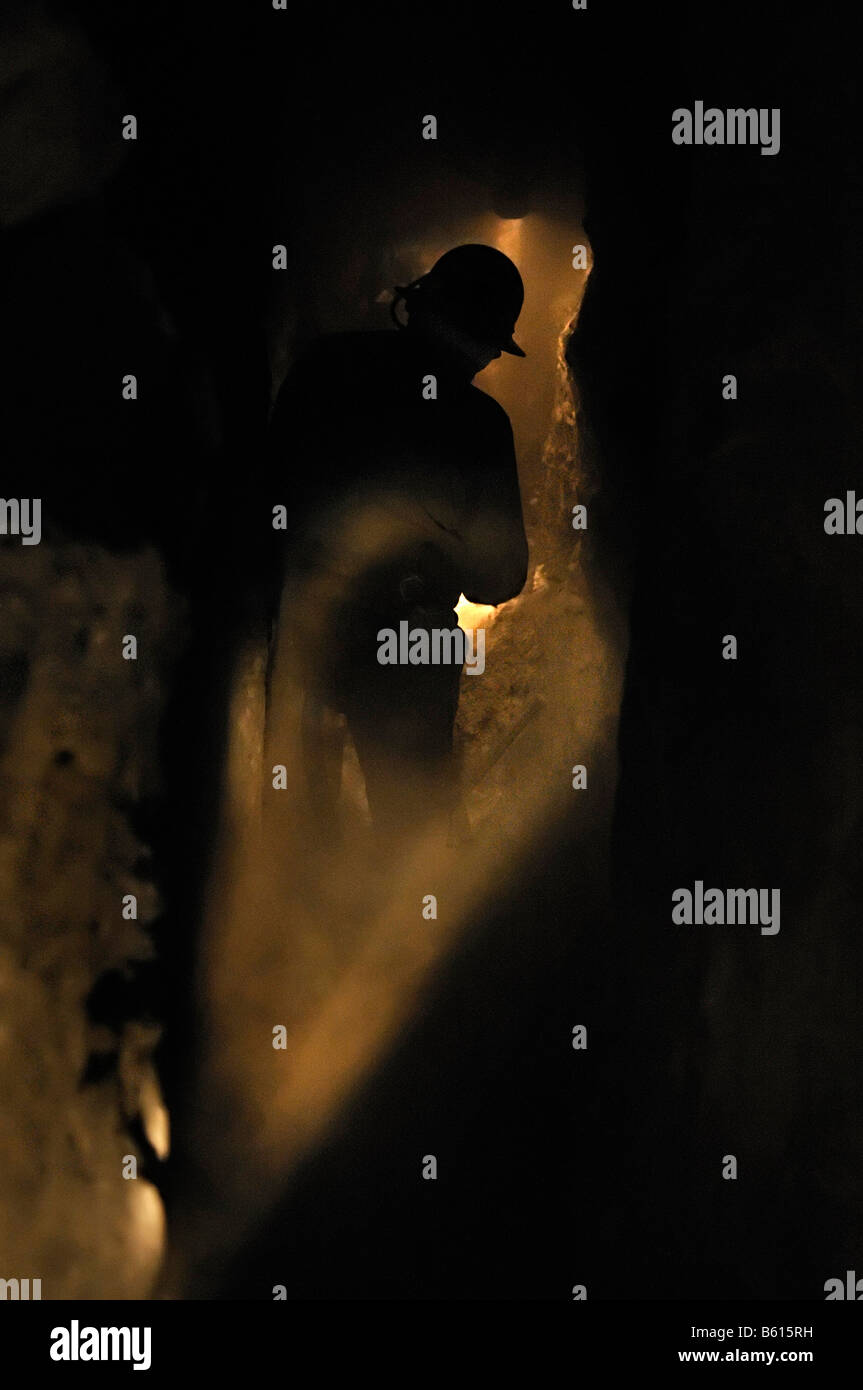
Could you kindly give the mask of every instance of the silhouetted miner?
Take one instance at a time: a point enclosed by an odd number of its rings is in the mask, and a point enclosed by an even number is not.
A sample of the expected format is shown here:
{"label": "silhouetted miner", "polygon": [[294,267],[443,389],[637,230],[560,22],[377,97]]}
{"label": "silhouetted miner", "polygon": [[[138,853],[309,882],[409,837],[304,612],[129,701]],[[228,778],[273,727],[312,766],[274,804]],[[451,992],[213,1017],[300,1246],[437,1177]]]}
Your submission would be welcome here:
{"label": "silhouetted miner", "polygon": [[[446,252],[426,275],[397,290],[391,313],[399,331],[348,333],[322,338],[296,364],[281,389],[271,422],[273,502],[288,508],[291,641],[300,655],[305,689],[304,754],[312,813],[329,825],[341,781],[342,735],[331,712],[343,713],[359,757],[374,825],[388,842],[432,823],[445,830],[459,803],[452,742],[461,664],[379,664],[381,630],[456,628],[455,606],[461,593],[476,603],[497,605],[517,595],[525,583],[528,558],[512,433],[507,413],[471,382],[474,376],[503,351],[524,357],[512,334],[525,295],[519,271],[503,253],[484,245],[465,245]],[[402,324],[397,310],[403,301],[408,323]]]}

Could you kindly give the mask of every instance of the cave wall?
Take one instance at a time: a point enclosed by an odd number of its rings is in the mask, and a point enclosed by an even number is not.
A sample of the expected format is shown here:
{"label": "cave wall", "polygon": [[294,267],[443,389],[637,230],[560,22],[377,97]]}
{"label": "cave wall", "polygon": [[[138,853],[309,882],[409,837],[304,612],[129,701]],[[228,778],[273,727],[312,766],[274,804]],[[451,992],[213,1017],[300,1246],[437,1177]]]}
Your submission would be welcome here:
{"label": "cave wall", "polygon": [[[3,497],[40,499],[42,524],[34,545],[11,533],[2,536],[0,656],[3,1016],[0,1080],[5,1109],[0,1166],[3,1277],[42,1279],[42,1298],[145,1298],[153,1288],[163,1252],[165,1229],[161,1169],[168,1141],[162,1064],[168,1013],[164,972],[166,909],[164,835],[181,815],[164,809],[177,799],[192,746],[179,758],[167,759],[164,736],[193,622],[192,574],[206,517],[200,504],[203,471],[220,449],[220,421],[207,371],[179,333],[151,265],[136,249],[107,193],[131,153],[120,138],[118,67],[90,29],[60,7],[14,6],[4,15],[4,101],[0,137],[5,156],[0,192],[3,318]],[[137,398],[122,394],[127,373],[136,377]],[[198,872],[188,856],[182,870],[190,884]]]}
{"label": "cave wall", "polygon": [[[644,108],[646,127],[693,102],[781,107],[784,145],[776,158],[741,149],[675,149],[670,143],[640,176],[626,158],[627,130],[617,130],[616,175],[625,167],[635,209],[651,206],[659,224],[610,225],[602,202],[608,174],[597,168],[592,236],[597,265],[570,353],[600,445],[608,485],[597,509],[609,554],[624,554],[631,592],[630,647],[620,731],[621,771],[614,835],[616,993],[629,1010],[618,1060],[634,1161],[617,1239],[637,1235],[627,1265],[649,1278],[656,1296],[820,1297],[826,1277],[853,1265],[860,1238],[860,1058],[858,890],[861,803],[854,770],[860,738],[859,567],[854,538],[824,535],[824,501],[853,487],[859,440],[859,278],[847,250],[859,232],[859,169],[853,141],[860,114],[841,63],[842,37],[831,27],[802,85],[797,81],[806,27],[768,7],[754,43],[736,44],[747,18],[732,8],[710,42],[684,14],[656,80],[663,99]],[[780,887],[783,916],[779,935],[762,937],[755,926],[672,926],[671,891],[700,879],[708,886]],[[725,1154],[738,1157],[739,1182],[720,1180]],[[737,375],[739,399],[722,400],[724,374]],[[738,637],[737,661],[720,657],[725,633]]]}
{"label": "cave wall", "polygon": [[[163,1125],[159,1084],[152,1057],[161,1031],[153,1012],[99,1006],[130,991],[131,976],[154,954],[149,929],[160,911],[146,844],[136,835],[131,812],[153,788],[158,728],[178,634],[174,615],[176,600],[154,549],[121,558],[100,548],[57,539],[20,554],[5,546],[0,557],[4,747],[0,769],[2,796],[2,1044],[0,1074],[6,1117],[0,1141],[1,1248],[8,1277],[41,1277],[43,1298],[145,1297],[157,1274],[164,1235],[163,1203],[148,1176],[146,1126]],[[124,635],[133,631],[149,657],[140,675],[119,656]],[[135,1181],[124,1178],[130,1156],[141,1166]],[[123,912],[129,894],[138,903],[134,921]]]}

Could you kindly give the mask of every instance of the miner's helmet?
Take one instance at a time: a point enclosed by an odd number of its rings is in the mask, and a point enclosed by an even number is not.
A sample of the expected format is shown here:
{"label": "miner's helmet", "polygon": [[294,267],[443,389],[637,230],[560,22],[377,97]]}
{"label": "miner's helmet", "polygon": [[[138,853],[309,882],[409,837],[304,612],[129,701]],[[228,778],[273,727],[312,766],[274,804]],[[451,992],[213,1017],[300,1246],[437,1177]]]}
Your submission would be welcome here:
{"label": "miner's helmet", "polygon": [[429,272],[404,289],[397,288],[397,295],[404,298],[407,312],[416,312],[422,303],[445,315],[458,327],[481,341],[492,342],[504,352],[523,357],[526,353],[514,342],[513,331],[524,301],[524,287],[518,268],[505,254],[490,246],[479,244],[467,244],[452,249],[439,258]]}

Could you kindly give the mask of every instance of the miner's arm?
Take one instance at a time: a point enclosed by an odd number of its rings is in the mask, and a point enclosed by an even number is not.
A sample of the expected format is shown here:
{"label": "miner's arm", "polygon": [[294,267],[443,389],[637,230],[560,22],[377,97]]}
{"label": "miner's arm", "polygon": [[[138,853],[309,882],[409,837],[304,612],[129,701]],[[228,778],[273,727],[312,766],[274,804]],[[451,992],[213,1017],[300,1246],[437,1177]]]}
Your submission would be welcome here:
{"label": "miner's arm", "polygon": [[457,586],[471,602],[496,606],[520,594],[527,577],[528,557],[512,432],[506,413],[491,398],[483,397],[487,403],[477,438],[477,465],[468,480],[469,503],[465,516],[438,517],[417,503],[410,505],[417,534],[423,537],[416,555],[416,574],[410,577],[424,593],[445,593]]}
{"label": "miner's arm", "polygon": [[484,432],[483,464],[479,476],[479,483],[467,527],[463,592],[469,601],[480,604],[498,605],[517,596],[527,580],[528,555],[512,429],[505,411],[496,402],[490,401],[488,428]]}

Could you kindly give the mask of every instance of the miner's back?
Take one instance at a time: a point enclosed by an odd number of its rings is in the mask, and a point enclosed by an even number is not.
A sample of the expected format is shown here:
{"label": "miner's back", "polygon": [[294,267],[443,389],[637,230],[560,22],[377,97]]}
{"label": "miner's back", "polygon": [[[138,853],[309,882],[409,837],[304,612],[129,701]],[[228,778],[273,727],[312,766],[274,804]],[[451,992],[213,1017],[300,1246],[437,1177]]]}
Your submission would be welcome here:
{"label": "miner's back", "polygon": [[[451,382],[436,369],[432,357],[408,333],[384,331],[333,335],[319,340],[297,361],[282,386],[271,420],[270,465],[285,504],[304,511],[355,486],[361,479],[371,484],[383,474],[403,471],[406,479],[417,465],[434,469],[457,469],[468,492],[476,491],[489,470],[507,471],[512,461],[511,432],[506,414],[498,404],[473,385]],[[436,375],[437,399],[429,399],[423,381]]]}

